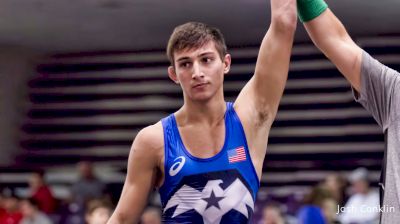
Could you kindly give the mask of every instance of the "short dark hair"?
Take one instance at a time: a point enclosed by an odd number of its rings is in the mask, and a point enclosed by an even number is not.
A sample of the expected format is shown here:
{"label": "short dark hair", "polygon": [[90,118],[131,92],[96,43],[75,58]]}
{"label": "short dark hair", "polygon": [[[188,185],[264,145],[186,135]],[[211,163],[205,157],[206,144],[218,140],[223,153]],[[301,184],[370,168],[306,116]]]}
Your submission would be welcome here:
{"label": "short dark hair", "polygon": [[170,37],[167,47],[167,56],[171,64],[174,65],[174,52],[183,50],[184,49],[191,49],[198,48],[204,45],[210,41],[213,41],[222,60],[227,53],[227,47],[223,35],[219,29],[208,25],[204,23],[196,22],[190,22],[183,24],[176,27]]}

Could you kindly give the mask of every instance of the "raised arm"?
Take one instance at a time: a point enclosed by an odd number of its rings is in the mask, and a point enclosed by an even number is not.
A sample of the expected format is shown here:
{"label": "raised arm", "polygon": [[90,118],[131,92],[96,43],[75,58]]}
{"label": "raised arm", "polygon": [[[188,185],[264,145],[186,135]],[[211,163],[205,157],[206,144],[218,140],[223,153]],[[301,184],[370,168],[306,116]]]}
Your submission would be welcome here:
{"label": "raised arm", "polygon": [[150,126],[139,132],[132,145],[128,161],[128,166],[127,175],[121,195],[117,206],[115,210],[107,224],[125,224],[138,223],[142,212],[147,203],[149,194],[154,186],[156,181],[158,158],[157,154],[159,153],[160,138],[158,129],[153,126]]}
{"label": "raised arm", "polygon": [[254,75],[242,90],[235,103],[235,109],[240,113],[246,114],[242,118],[246,117],[250,123],[254,122],[257,124],[267,122],[271,124],[275,117],[282,94],[286,83],[293,40],[297,22],[296,4],[295,0],[271,0],[271,24],[261,44],[259,52]]}
{"label": "raised arm", "polygon": [[322,0],[297,0],[299,13],[301,19],[304,23],[304,25],[309,35],[316,46],[335,64],[338,69],[358,92],[360,92],[361,80],[360,70],[362,58],[362,49],[357,45],[353,41],[342,24]]}

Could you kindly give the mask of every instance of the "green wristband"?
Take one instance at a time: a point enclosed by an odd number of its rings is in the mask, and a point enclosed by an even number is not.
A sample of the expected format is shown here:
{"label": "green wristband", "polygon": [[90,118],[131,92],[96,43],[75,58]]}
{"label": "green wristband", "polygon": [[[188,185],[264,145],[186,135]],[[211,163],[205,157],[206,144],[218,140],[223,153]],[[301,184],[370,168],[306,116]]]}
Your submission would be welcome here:
{"label": "green wristband", "polygon": [[307,22],[317,17],[323,13],[328,7],[328,6],[324,0],[297,0],[297,7],[299,18],[302,22]]}

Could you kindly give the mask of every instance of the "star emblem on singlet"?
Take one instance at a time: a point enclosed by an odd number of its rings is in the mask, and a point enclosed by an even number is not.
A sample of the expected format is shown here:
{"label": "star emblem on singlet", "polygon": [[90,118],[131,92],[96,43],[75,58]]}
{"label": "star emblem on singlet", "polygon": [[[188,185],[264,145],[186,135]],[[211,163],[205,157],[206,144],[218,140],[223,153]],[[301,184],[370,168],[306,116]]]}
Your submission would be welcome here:
{"label": "star emblem on singlet", "polygon": [[208,198],[202,198],[203,200],[207,202],[207,204],[206,209],[211,208],[209,207],[213,206],[217,208],[220,209],[219,202],[219,201],[223,199],[225,197],[216,197],[214,193],[214,191],[212,191],[210,197]]}
{"label": "star emblem on singlet", "polygon": [[234,169],[227,170],[196,174],[183,177],[179,184],[175,187],[175,191],[172,191],[169,198],[163,206],[163,219],[166,224],[184,223],[203,224],[218,224],[249,223],[254,210],[254,198],[252,193],[252,189],[238,170]]}

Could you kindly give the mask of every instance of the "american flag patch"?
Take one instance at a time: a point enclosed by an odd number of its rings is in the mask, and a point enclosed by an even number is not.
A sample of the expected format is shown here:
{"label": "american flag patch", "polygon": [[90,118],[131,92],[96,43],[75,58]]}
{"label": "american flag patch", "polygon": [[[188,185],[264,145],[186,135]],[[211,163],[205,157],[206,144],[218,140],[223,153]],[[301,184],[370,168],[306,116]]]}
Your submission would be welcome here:
{"label": "american flag patch", "polygon": [[233,149],[228,150],[228,155],[229,163],[233,163],[243,161],[247,160],[246,159],[246,154],[243,146],[240,146],[240,147]]}

